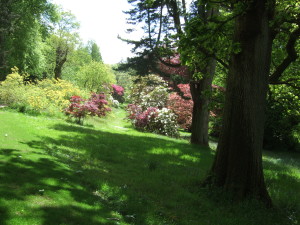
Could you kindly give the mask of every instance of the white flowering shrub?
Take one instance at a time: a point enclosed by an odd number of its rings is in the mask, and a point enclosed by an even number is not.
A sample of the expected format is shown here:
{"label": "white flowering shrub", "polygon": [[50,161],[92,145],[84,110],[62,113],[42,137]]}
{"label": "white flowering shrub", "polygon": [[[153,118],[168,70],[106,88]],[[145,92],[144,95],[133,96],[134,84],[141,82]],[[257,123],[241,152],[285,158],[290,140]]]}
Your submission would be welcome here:
{"label": "white flowering shrub", "polygon": [[152,75],[145,76],[143,77],[139,77],[133,87],[131,88],[130,93],[128,97],[131,103],[137,105],[141,106],[143,110],[145,110],[150,107],[155,107],[160,109],[166,106],[168,99],[169,94],[168,91],[168,86],[166,81],[164,81],[161,77],[152,74]]}
{"label": "white flowering shrub", "polygon": [[118,108],[120,104],[119,101],[114,99],[112,102],[113,107]]}
{"label": "white flowering shrub", "polygon": [[179,137],[178,126],[177,122],[177,118],[176,115],[169,109],[167,108],[157,109],[156,116],[154,117],[152,116],[149,122],[149,126],[151,131],[157,133],[162,134],[168,136],[175,137]]}

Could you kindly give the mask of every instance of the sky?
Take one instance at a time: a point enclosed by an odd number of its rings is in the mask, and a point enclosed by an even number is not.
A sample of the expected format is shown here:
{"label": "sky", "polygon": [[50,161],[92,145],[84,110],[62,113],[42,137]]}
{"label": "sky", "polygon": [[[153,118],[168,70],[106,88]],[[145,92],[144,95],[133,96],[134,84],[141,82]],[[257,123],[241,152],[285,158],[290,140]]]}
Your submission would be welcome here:
{"label": "sky", "polygon": [[[94,40],[100,48],[100,50],[104,63],[109,64],[114,64],[126,59],[133,55],[129,50],[133,47],[118,39],[118,35],[128,38],[129,37],[125,30],[130,27],[126,23],[126,15],[122,11],[129,9],[129,5],[126,0],[52,0],[52,2],[63,7],[64,10],[73,12],[80,24],[80,36],[85,44],[89,40]],[[138,34],[134,36],[130,36],[130,38],[137,39]]]}

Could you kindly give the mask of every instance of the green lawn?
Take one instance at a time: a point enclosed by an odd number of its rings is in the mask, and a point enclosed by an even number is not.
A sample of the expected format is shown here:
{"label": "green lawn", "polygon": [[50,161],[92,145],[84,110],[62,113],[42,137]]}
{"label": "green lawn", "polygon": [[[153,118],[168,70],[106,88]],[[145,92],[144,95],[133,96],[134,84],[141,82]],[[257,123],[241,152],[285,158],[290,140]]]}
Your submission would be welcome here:
{"label": "green lawn", "polygon": [[139,225],[148,224],[221,225],[268,224],[272,225],[299,224],[300,194],[300,154],[274,153],[268,152],[264,154],[264,162],[267,185],[276,207],[268,210],[255,202],[246,202],[233,204],[220,192],[200,188],[200,181],[206,174],[212,162],[214,151],[207,148],[201,148],[191,145],[185,140],[173,139],[158,135],[135,131],[124,118],[124,112],[120,109],[103,119],[89,119],[83,127],[59,119],[43,117],[35,117],[14,112],[0,110],[0,224],[9,225],[41,224],[45,225],[68,224],[135,224]]}

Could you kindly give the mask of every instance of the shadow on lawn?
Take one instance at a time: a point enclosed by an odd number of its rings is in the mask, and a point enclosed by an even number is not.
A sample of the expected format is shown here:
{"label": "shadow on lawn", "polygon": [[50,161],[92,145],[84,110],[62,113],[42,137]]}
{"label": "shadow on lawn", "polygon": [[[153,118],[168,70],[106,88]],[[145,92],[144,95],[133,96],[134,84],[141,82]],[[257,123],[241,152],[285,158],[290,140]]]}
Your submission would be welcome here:
{"label": "shadow on lawn", "polygon": [[[14,149],[0,149],[0,157],[6,158],[4,163],[0,164],[0,176],[1,180],[0,189],[0,194],[1,198],[0,205],[0,225],[10,225],[7,219],[16,219],[20,218],[23,222],[36,217],[37,221],[43,220],[40,224],[48,225],[57,224],[99,224],[99,220],[94,218],[106,218],[111,217],[111,210],[107,208],[101,209],[102,205],[99,200],[95,198],[91,191],[82,187],[79,177],[74,175],[71,170],[64,167],[53,159],[43,158],[32,160],[24,157],[21,151]],[[78,202],[78,206],[69,204],[63,199],[65,196],[59,193],[70,193],[73,198]],[[8,215],[6,206],[8,201],[13,201],[13,214]],[[62,199],[55,203],[55,198],[60,198],[60,195]],[[99,205],[97,210],[91,206]],[[52,179],[53,183],[49,184],[48,179]],[[39,212],[42,212],[42,220],[40,217]],[[26,200],[26,205],[21,203]]]}
{"label": "shadow on lawn", "polygon": [[[63,191],[68,192],[76,204],[68,204],[68,198],[64,204],[56,206],[47,205],[41,205],[39,209],[43,212],[43,224],[116,224],[117,219],[111,212],[118,212],[128,224],[171,224],[199,224],[200,219],[205,224],[221,224],[219,217],[230,218],[233,222],[238,218],[227,210],[232,204],[223,203],[221,198],[216,204],[199,191],[199,182],[204,177],[212,162],[212,155],[210,150],[178,141],[152,137],[134,136],[125,133],[114,133],[99,131],[94,129],[72,125],[58,124],[50,128],[62,132],[58,139],[45,136],[41,136],[39,141],[33,141],[25,143],[32,148],[37,149],[37,153],[44,155],[45,150],[50,158],[41,158],[35,160],[19,158],[20,151],[12,149],[2,149],[0,153],[4,156],[9,158],[4,165],[0,165],[0,176],[4,178],[0,190],[0,196],[6,200],[13,199],[25,200],[28,195],[41,195],[38,190],[45,189],[44,197],[53,200],[60,196],[53,194]],[[266,220],[272,220],[272,216],[252,217],[253,210],[246,208],[238,213],[240,217],[239,224],[257,224]],[[4,217],[0,219],[0,224],[4,224],[7,219],[7,213],[0,200],[0,212]],[[297,180],[292,177],[286,177],[287,181],[293,184],[294,189],[300,186]],[[267,166],[272,170],[281,171],[283,168],[268,162]],[[45,182],[46,178],[54,178],[57,183],[50,185]],[[99,222],[99,217],[103,218],[106,222]],[[277,185],[276,180],[267,180]],[[250,217],[253,223],[248,222]]]}
{"label": "shadow on lawn", "polygon": [[[0,224],[1,224],[5,225],[5,221],[9,218],[8,217],[7,211],[5,207],[0,206]],[[1,203],[0,201],[0,205],[3,205]]]}
{"label": "shadow on lawn", "polygon": [[[118,193],[111,193],[116,196],[104,197],[108,206],[117,211],[131,224],[132,215],[138,215],[134,218],[135,224],[146,224],[146,216],[150,214],[155,217],[168,217],[169,221],[180,217],[187,213],[189,207],[193,207],[199,204],[200,199],[196,196],[199,189],[199,183],[201,179],[206,173],[211,163],[212,157],[211,151],[207,148],[201,148],[185,143],[162,138],[133,136],[126,134],[119,134],[101,131],[85,127],[70,125],[58,124],[51,128],[59,131],[68,132],[68,135],[63,134],[58,138],[54,139],[50,137],[40,137],[40,141],[33,141],[26,143],[32,148],[45,150],[48,154],[54,157],[60,162],[67,164],[79,179],[79,184],[85,188],[90,193],[98,189],[103,194],[101,188],[106,184]],[[161,210],[160,202],[168,202],[172,202],[170,207],[177,208],[174,213],[180,215],[165,215]],[[122,194],[126,196],[126,200],[114,199],[115,198],[121,198]],[[79,197],[73,196],[78,201],[83,201]],[[185,205],[188,201],[192,204],[189,206]],[[73,179],[70,173],[68,179]],[[76,171],[83,171],[77,175]],[[186,198],[183,202],[180,198]],[[61,210],[69,211],[66,208]],[[195,193],[193,195],[185,193]]]}

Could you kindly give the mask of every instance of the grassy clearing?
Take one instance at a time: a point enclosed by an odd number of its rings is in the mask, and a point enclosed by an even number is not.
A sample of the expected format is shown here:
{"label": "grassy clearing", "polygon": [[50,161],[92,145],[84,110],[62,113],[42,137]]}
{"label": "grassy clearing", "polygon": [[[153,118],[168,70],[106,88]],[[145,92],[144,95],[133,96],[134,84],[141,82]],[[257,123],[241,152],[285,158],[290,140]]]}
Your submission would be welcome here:
{"label": "grassy clearing", "polygon": [[181,224],[185,225],[260,224],[299,224],[300,175],[299,154],[266,153],[264,157],[266,181],[277,208],[268,211],[255,202],[247,202],[239,204],[233,204],[217,191],[213,192],[200,188],[199,182],[206,174],[212,162],[214,152],[209,149],[191,145],[185,140],[178,140],[158,135],[134,131],[124,119],[123,110],[117,110],[106,119],[89,119],[83,127],[54,118],[34,117],[14,112],[0,111],[0,224],[8,225],[21,224],[128,224]]}

